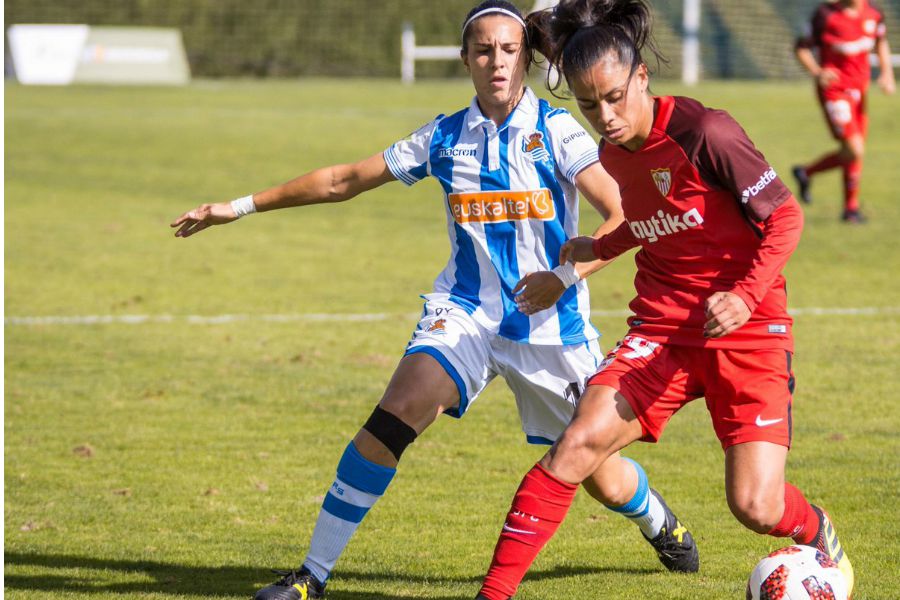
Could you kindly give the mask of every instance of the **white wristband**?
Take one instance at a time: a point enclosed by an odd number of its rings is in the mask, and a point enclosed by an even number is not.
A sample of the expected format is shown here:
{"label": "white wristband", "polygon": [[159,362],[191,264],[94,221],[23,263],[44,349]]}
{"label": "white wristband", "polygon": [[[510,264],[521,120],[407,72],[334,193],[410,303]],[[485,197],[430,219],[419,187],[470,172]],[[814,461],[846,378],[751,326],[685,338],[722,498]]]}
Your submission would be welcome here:
{"label": "white wristband", "polygon": [[244,197],[233,200],[230,204],[237,218],[256,212],[256,207],[253,201],[253,195],[249,195]]}
{"label": "white wristband", "polygon": [[567,262],[552,269],[552,271],[562,282],[565,288],[569,288],[581,279],[575,268],[574,264]]}

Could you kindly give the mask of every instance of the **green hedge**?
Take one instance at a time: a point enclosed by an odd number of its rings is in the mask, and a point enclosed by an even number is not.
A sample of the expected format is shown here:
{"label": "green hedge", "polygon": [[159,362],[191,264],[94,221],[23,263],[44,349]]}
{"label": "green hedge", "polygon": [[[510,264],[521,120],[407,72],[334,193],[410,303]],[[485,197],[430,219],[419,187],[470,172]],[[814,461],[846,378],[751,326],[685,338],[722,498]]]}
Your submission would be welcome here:
{"label": "green hedge", "polygon": [[[85,23],[91,25],[134,25],[175,27],[181,29],[193,75],[202,77],[241,76],[359,75],[397,77],[400,71],[400,36],[404,20],[413,23],[419,44],[447,46],[458,42],[461,23],[475,2],[471,0],[80,0],[6,0],[5,5],[5,23]],[[441,61],[416,65],[419,73],[426,75],[465,74],[457,64]],[[530,2],[518,2],[525,9]]]}
{"label": "green hedge", "polygon": [[[359,76],[400,77],[400,36],[404,20],[413,23],[419,45],[448,45],[458,43],[461,23],[476,0],[9,0],[5,2],[5,23],[83,23],[91,25],[132,25],[176,27],[182,30],[193,75],[203,77],[244,76],[268,77],[321,76]],[[818,0],[703,0],[702,53],[704,78],[793,78],[804,76],[792,55],[793,36],[804,25]],[[656,11],[657,38],[664,53],[673,59],[670,67],[658,75],[679,77],[682,0],[650,0]],[[882,0],[879,5],[885,10],[894,53],[900,51],[900,0]],[[419,62],[417,76],[465,75],[458,61]],[[531,8],[535,0],[514,0],[524,10]]]}

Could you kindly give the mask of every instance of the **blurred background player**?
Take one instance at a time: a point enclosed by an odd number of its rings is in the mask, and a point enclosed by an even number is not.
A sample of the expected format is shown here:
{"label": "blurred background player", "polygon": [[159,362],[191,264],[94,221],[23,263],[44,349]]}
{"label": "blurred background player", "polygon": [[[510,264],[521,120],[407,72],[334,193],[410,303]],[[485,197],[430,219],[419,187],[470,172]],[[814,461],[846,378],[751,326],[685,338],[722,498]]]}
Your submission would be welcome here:
{"label": "blurred background player", "polygon": [[894,94],[895,82],[883,14],[865,0],[839,0],[820,4],[812,17],[810,34],[797,40],[795,51],[799,61],[815,80],[818,97],[832,134],[840,143],[840,148],[806,165],[793,167],[793,174],[797,182],[801,199],[806,203],[811,203],[810,180],[816,174],[840,167],[843,173],[844,199],[843,221],[850,223],[864,222],[859,203],[859,190],[868,120],[866,109],[866,96],[870,78],[870,52],[876,51],[880,72],[877,83],[886,94]]}
{"label": "blurred background player", "polygon": [[[282,579],[256,593],[257,600],[301,600],[324,597],[326,579],[367,512],[386,491],[403,452],[442,412],[460,418],[489,382],[500,374],[514,393],[528,442],[550,445],[570,421],[586,378],[595,372],[601,358],[596,330],[589,322],[590,304],[584,276],[604,265],[604,260],[577,267],[558,263],[559,249],[578,232],[578,190],[608,219],[596,234],[614,230],[622,221],[617,185],[600,165],[594,140],[567,111],[553,108],[523,85],[532,56],[521,13],[509,2],[491,0],[480,4],[468,14],[463,27],[461,56],[477,93],[470,106],[448,117],[442,115],[384,151],[355,164],[328,166],[281,185],[229,203],[204,204],[174,221],[178,237],[188,237],[213,225],[228,223],[247,213],[345,200],[396,179],[411,185],[429,175],[437,178],[443,189],[452,257],[427,296],[422,318],[378,406],[346,449],[338,465],[336,479],[326,495],[305,560],[298,570],[283,573]],[[635,522],[669,570],[694,572],[700,563],[692,537],[649,484],[641,465],[615,454],[583,481],[592,497]]]}
{"label": "blurred background player", "polygon": [[525,475],[509,510],[478,600],[506,600],[513,596],[531,563],[565,518],[579,484],[619,450],[637,441],[657,442],[671,416],[688,403],[703,396],[724,454],[726,500],[736,520],[752,531],[816,547],[837,562],[851,591],[854,574],[827,514],[808,502],[801,491],[785,481],[785,464],[792,437],[793,337],[782,270],[800,239],[803,217],[800,206],[737,122],[725,111],[709,109],[690,97],[654,97],[649,90],[649,71],[640,54],[644,46],[656,53],[651,37],[651,9],[641,0],[562,0],[554,11],[530,15],[532,43],[561,70],[585,118],[602,137],[600,162],[620,186],[625,223],[601,237],[578,237],[563,245],[559,262],[609,260],[637,246],[636,296],[630,304],[629,332],[601,364],[577,406],[574,418],[543,459]]}

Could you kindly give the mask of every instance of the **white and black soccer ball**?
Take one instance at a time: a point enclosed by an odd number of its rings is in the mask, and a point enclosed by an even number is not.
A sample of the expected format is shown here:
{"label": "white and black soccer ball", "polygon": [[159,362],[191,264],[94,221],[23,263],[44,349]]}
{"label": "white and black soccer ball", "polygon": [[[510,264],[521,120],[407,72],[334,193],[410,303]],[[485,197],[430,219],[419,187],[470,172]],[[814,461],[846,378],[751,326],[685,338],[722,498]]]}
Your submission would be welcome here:
{"label": "white and black soccer ball", "polygon": [[825,554],[809,546],[801,545],[794,545],[774,551],[758,563],[751,573],[746,592],[746,600],[847,600],[846,582],[836,563]]}

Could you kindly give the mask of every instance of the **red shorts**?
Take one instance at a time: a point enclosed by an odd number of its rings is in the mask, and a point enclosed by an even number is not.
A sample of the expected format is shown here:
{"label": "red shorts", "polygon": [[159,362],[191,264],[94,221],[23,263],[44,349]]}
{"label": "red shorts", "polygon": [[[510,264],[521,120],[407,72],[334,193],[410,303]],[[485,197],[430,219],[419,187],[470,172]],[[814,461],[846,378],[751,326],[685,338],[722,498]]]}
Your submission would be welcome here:
{"label": "red shorts", "polygon": [[749,350],[719,349],[679,345],[666,345],[629,335],[612,350],[601,364],[599,372],[588,379],[588,385],[605,385],[614,388],[626,398],[642,426],[643,434],[642,441],[657,442],[671,416],[688,403],[700,397],[705,397],[715,432],[724,449],[745,442],[766,441],[790,448],[792,428],[791,408],[794,379],[791,369],[791,353],[782,349]]}
{"label": "red shorts", "polygon": [[866,100],[864,91],[857,89],[841,89],[829,88],[824,90],[818,87],[818,97],[832,134],[837,140],[845,140],[855,135],[859,134],[865,137],[867,132],[868,118],[866,112]]}

